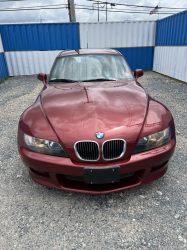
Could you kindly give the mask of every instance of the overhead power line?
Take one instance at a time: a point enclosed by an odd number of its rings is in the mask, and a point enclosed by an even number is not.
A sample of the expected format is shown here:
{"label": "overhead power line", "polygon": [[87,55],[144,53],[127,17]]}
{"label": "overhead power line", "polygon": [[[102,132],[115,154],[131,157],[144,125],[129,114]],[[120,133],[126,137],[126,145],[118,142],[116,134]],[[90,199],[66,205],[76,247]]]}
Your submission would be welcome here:
{"label": "overhead power line", "polygon": [[0,0],[0,2],[16,2],[25,1],[27,0]]}
{"label": "overhead power line", "polygon": [[1,12],[6,11],[19,11],[30,10],[35,11],[33,10],[37,10],[52,9],[67,9],[67,7],[58,7],[50,8],[52,7],[48,7],[46,8],[26,8],[18,9],[20,8],[16,9],[0,9],[0,11],[3,11]]}
{"label": "overhead power line", "polygon": [[[92,0],[88,0],[86,1],[94,2],[102,4],[107,4],[105,3],[111,4],[120,5],[132,7],[139,7],[143,8],[141,7],[148,8],[155,8],[155,6],[151,6],[139,5],[125,4],[112,2],[102,1]],[[166,7],[162,7],[162,6],[160,7],[159,5],[159,9],[163,8],[166,9],[181,9],[186,10],[187,8],[178,8],[174,7],[176,8]]]}
{"label": "overhead power line", "polygon": [[58,4],[56,5],[49,5],[35,6],[27,6],[23,7],[11,8],[4,8],[1,10],[16,10],[14,9],[18,10],[17,9],[23,10],[26,9],[41,8],[41,9],[47,7],[63,7],[68,8],[68,5],[66,4]]}
{"label": "overhead power line", "polygon": [[[138,11],[137,12],[143,11],[149,13],[151,12],[148,10],[141,10],[127,9],[121,9],[123,8],[118,9],[113,7],[111,10],[118,10],[122,11],[120,10],[129,11],[136,11],[134,12]],[[76,6],[85,7],[90,7],[90,8],[93,6],[89,6],[76,4]],[[178,11],[170,11],[171,14],[171,12],[174,13],[178,13]],[[161,11],[159,13],[165,12],[164,13],[168,11]],[[97,10],[97,6],[96,5],[95,10]],[[109,8],[108,11],[110,10]],[[103,11],[105,11],[104,9]]]}
{"label": "overhead power line", "polygon": [[[111,12],[116,13],[114,12],[118,13],[116,12],[127,13],[139,13],[142,14],[140,13],[145,14],[149,14],[150,16],[150,12],[142,11],[128,11],[122,10],[118,9],[120,10],[114,9],[116,10],[108,10],[108,12]],[[162,12],[159,14],[174,14],[179,12],[177,12],[173,13],[175,12]],[[92,10],[94,9],[86,8],[87,7],[77,8],[76,6],[76,9],[83,9]],[[107,10],[101,9],[99,10],[101,11],[105,11]]]}
{"label": "overhead power line", "polygon": [[[68,5],[66,4],[59,4],[57,5],[53,5],[35,6],[26,7],[12,8],[6,8],[0,9],[0,11],[16,11],[33,10],[50,9],[63,9],[68,8]],[[106,10],[108,11],[109,12],[114,12],[129,13],[150,14],[149,10],[143,10],[121,9],[114,8]],[[75,7],[78,11],[80,9],[91,10],[93,11],[97,9],[93,9],[92,6],[82,5],[76,4]],[[174,14],[179,12],[169,11],[160,11],[160,14]],[[101,7],[100,11],[105,11],[105,9],[102,9]]]}
{"label": "overhead power line", "polygon": [[[57,7],[53,8],[47,7],[48,8],[43,8],[25,9],[27,8],[23,9],[16,9],[6,10],[0,9],[0,12],[13,11],[19,11],[30,10],[34,11],[37,10],[41,10],[41,9],[43,10],[48,9],[53,10],[64,9],[68,9],[65,7],[61,7],[55,8]],[[150,12],[140,11],[129,11],[121,10],[123,11],[119,10],[108,10],[108,12],[111,12],[116,13],[114,12],[118,13],[116,12],[125,13],[129,13],[150,14]],[[88,8],[84,7],[78,8],[80,7],[75,7],[75,9],[84,10],[82,9],[94,11],[97,9]],[[159,13],[162,14],[176,14],[172,12],[161,12],[163,13]],[[99,10],[101,11],[105,11],[107,10],[101,9]]]}

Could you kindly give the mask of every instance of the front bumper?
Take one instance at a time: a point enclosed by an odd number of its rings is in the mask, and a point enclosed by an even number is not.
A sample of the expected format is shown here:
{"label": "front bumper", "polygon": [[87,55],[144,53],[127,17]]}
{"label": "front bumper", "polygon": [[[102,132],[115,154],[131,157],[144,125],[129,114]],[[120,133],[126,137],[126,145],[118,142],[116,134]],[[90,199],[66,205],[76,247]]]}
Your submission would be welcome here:
{"label": "front bumper", "polygon": [[[128,160],[112,162],[108,162],[104,164],[96,164],[72,162],[69,158],[64,158],[47,155],[40,154],[33,152],[22,146],[19,148],[19,152],[24,163],[29,170],[29,174],[34,181],[42,185],[63,190],[85,193],[99,194],[103,194],[120,191],[141,185],[147,183],[156,179],[160,177],[166,173],[168,165],[168,162],[172,156],[175,148],[175,140],[173,139],[165,145],[155,149],[145,152],[133,155]],[[86,184],[82,181],[70,180],[65,177],[68,176],[83,177],[84,173],[84,167],[92,167],[90,168],[98,167],[107,167],[116,166],[116,165],[120,166],[122,176],[123,174],[135,172],[133,175],[122,179],[118,183],[104,184],[97,184],[93,185],[89,184]]]}

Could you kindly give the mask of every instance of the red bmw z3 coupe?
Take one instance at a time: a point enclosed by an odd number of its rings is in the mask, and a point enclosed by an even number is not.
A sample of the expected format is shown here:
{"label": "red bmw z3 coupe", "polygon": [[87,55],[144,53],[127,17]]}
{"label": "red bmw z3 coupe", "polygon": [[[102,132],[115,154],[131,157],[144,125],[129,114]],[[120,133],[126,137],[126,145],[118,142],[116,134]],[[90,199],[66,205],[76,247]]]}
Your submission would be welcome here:
{"label": "red bmw z3 coupe", "polygon": [[31,177],[34,181],[42,185],[63,190],[85,193],[98,194],[103,194],[120,191],[141,185],[157,179],[166,173],[169,161],[173,154],[176,144],[174,120],[169,110],[162,104],[149,96],[138,82],[137,78],[143,75],[143,71],[139,69],[135,71],[133,75],[125,59],[118,51],[110,49],[83,49],[62,51],[56,58],[48,77],[44,74],[40,73],[37,78],[43,82],[44,86],[33,105],[24,111],[20,119],[18,129],[18,151],[23,162],[28,169]]}

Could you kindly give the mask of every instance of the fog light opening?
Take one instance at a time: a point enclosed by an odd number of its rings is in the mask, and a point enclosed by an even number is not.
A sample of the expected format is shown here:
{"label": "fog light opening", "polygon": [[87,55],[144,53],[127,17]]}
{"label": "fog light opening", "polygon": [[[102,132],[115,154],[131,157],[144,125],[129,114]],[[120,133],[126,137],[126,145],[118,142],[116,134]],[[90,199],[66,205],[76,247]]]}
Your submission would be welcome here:
{"label": "fog light opening", "polygon": [[168,162],[168,161],[165,162],[160,164],[152,167],[151,169],[151,173],[160,169],[165,166]]}
{"label": "fog light opening", "polygon": [[29,169],[35,174],[48,178],[50,178],[50,177],[49,173],[44,171],[38,170],[31,168]]}

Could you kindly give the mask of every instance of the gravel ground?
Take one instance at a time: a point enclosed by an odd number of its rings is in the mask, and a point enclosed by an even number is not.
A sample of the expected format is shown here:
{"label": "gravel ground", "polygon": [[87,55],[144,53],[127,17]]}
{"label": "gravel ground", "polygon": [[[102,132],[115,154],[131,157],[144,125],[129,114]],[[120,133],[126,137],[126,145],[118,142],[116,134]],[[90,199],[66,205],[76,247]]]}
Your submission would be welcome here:
{"label": "gravel ground", "polygon": [[187,143],[186,119],[187,115],[187,85],[153,72],[146,72],[144,76],[140,78],[140,82],[149,94],[166,105],[174,116],[177,134],[177,145],[175,153],[169,164],[169,169],[165,176],[149,184],[122,192],[105,195],[91,195],[72,193],[53,189],[38,185],[31,180],[18,155],[17,148],[17,126],[20,115],[27,107],[33,103],[42,87],[42,83],[37,80],[35,76],[13,77],[0,84],[0,139],[1,143],[0,162],[0,249],[43,249],[105,249],[181,249],[187,249],[187,177],[186,173],[187,161],[186,147]]}

